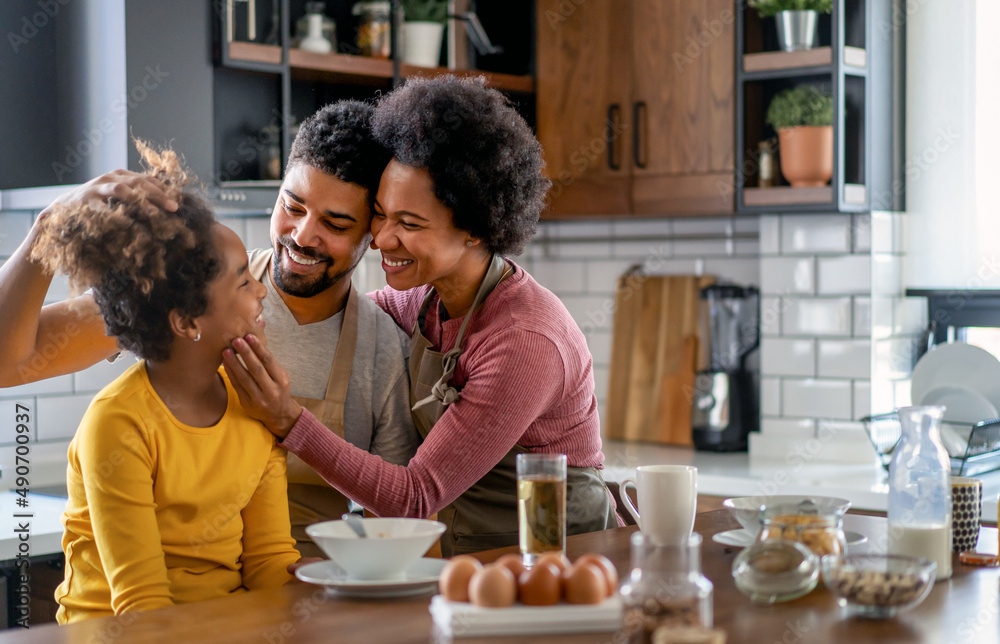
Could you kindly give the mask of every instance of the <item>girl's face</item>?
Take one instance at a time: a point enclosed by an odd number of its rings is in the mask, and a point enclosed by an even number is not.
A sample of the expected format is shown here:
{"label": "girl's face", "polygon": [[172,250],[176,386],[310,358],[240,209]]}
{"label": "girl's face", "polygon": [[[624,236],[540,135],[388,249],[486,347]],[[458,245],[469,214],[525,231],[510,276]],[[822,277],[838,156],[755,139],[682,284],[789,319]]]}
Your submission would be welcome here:
{"label": "girl's face", "polygon": [[[375,202],[371,229],[373,235],[372,248],[380,249],[387,282],[393,289],[404,290],[430,283],[441,293],[445,293],[451,280],[459,279],[470,266],[481,264],[482,250],[470,234],[455,227],[451,210],[436,198],[432,179],[427,169],[404,165],[393,158],[383,172]],[[466,245],[473,240],[473,246]]]}
{"label": "girl's face", "polygon": [[200,341],[220,353],[226,347],[230,346],[234,339],[252,333],[264,342],[263,300],[266,293],[266,287],[250,275],[246,250],[237,234],[221,224],[215,223],[212,228],[213,241],[222,265],[221,270],[208,287],[209,304],[205,313],[196,319],[202,337]]}

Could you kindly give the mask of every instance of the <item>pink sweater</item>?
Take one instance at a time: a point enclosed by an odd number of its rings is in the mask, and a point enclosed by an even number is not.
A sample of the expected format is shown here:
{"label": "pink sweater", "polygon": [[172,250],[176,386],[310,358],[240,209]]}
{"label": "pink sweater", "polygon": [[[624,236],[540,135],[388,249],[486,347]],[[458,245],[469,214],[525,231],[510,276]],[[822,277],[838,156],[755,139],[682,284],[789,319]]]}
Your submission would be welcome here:
{"label": "pink sweater", "polygon": [[[561,302],[518,266],[512,276],[497,286],[470,322],[452,384],[462,392],[459,400],[449,406],[406,467],[394,465],[350,444],[328,430],[306,410],[283,442],[284,447],[301,457],[337,489],[379,516],[426,517],[444,508],[490,470],[516,444],[533,452],[566,453],[569,466],[604,467],[591,357],[583,335]],[[411,330],[429,285],[408,291],[382,290],[371,295],[407,332]],[[440,322],[437,297],[433,298],[426,317],[425,333],[436,349],[453,347],[462,319]]]}

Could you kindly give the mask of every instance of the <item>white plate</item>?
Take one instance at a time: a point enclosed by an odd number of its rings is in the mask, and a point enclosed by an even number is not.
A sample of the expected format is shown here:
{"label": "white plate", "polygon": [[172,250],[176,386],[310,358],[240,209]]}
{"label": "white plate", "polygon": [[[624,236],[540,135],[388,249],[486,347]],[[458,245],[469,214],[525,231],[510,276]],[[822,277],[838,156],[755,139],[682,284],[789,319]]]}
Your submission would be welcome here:
{"label": "white plate", "polygon": [[[752,534],[741,528],[717,533],[712,536],[713,541],[725,545],[737,547],[746,547],[752,544],[756,540]],[[845,531],[846,545],[851,547],[863,544],[867,541],[867,537],[859,533],[850,531]]]}
{"label": "white plate", "polygon": [[956,342],[936,346],[924,355],[918,362],[913,371],[911,378],[911,400],[916,404],[920,404],[931,391],[944,386],[963,387],[982,394],[991,404],[994,409],[1000,409],[1000,362],[992,354],[974,345]]}
{"label": "white plate", "polygon": [[934,388],[922,397],[917,404],[922,405],[941,405],[946,407],[943,418],[947,421],[972,425],[981,421],[996,418],[998,409],[980,392],[963,385],[948,385]]}
{"label": "white plate", "polygon": [[388,580],[360,580],[349,578],[344,570],[331,561],[316,562],[302,566],[295,571],[296,576],[303,582],[325,586],[330,591],[345,595],[371,597],[396,597],[424,593],[436,588],[439,576],[447,561],[442,559],[422,558],[416,562],[407,570],[402,579]]}

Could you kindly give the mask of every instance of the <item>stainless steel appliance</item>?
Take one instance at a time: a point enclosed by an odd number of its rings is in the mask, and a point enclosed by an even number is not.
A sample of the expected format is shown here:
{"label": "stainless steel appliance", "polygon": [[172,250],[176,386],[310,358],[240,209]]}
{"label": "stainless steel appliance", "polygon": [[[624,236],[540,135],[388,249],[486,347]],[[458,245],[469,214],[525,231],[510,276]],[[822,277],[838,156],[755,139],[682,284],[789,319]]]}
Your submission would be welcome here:
{"label": "stainless steel appliance", "polygon": [[701,289],[699,301],[700,335],[707,369],[696,374],[692,404],[692,439],[696,449],[714,451],[743,451],[747,449],[747,434],[759,428],[759,421],[756,384],[752,373],[746,369],[746,356],[759,345],[759,291],[755,287],[721,283]]}

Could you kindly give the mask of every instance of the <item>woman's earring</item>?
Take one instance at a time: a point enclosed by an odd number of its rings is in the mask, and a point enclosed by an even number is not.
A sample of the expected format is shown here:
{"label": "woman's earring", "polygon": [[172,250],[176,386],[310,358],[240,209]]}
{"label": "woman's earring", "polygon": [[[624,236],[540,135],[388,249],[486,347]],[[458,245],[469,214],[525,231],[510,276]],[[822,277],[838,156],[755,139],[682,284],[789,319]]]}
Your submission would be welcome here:
{"label": "woman's earring", "polygon": [[473,246],[473,242],[472,240],[468,240],[466,243],[466,246],[471,247]]}
{"label": "woman's earring", "polygon": [[195,337],[193,341],[196,342],[200,341],[201,337],[201,335],[200,331],[199,331],[197,336]]}

